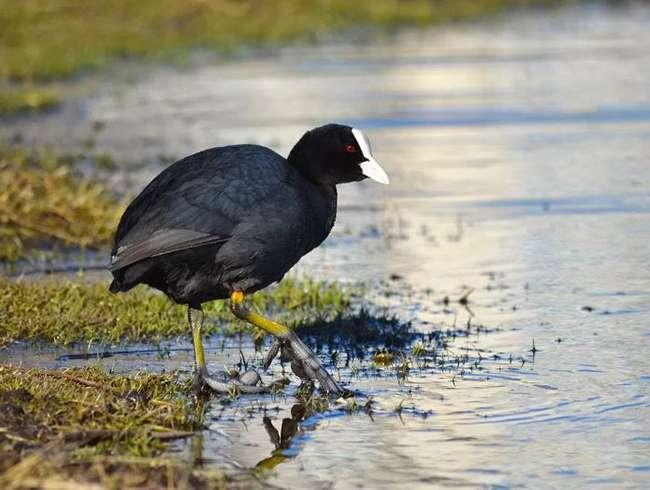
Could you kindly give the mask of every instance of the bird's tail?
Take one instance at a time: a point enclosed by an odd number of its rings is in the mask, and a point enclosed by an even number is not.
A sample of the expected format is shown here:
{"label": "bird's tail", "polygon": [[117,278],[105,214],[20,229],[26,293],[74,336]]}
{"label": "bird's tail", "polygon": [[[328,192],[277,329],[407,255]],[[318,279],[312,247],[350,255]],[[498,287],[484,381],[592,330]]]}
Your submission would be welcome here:
{"label": "bird's tail", "polygon": [[111,293],[124,292],[129,290],[135,286],[135,283],[130,283],[126,280],[125,275],[126,275],[124,270],[117,270],[112,272],[113,276],[113,280],[109,286],[109,290]]}
{"label": "bird's tail", "polygon": [[126,292],[145,280],[152,266],[151,261],[145,260],[125,267],[123,268],[111,271],[113,275],[113,280],[109,287],[109,291],[113,293],[120,292]]}
{"label": "bird's tail", "polygon": [[109,287],[109,291],[112,293],[116,293],[122,291],[124,291],[123,286],[120,281],[117,280],[119,279],[114,279],[111,283]]}

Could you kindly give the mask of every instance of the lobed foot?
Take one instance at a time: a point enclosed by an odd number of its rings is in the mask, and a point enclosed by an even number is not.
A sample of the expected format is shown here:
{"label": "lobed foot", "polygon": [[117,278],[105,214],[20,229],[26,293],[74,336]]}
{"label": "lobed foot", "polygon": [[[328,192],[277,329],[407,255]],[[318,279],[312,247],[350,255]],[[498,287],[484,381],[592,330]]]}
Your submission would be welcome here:
{"label": "lobed foot", "polygon": [[240,291],[236,291],[231,294],[230,308],[235,316],[274,335],[276,340],[272,346],[265,362],[265,369],[269,366],[274,357],[281,351],[284,358],[290,360],[293,372],[303,380],[318,382],[322,391],[328,395],[343,396],[349,393],[341,387],[331,376],[322,365],[317,357],[301,340],[295,332],[282,325],[249,310],[244,303],[244,294]]}
{"label": "lobed foot", "polygon": [[337,383],[323,366],[318,358],[302,341],[293,331],[289,331],[284,337],[275,339],[266,357],[264,364],[265,370],[269,367],[273,359],[280,353],[283,360],[289,361],[293,372],[305,382],[318,382],[321,390],[328,395],[339,396],[347,396],[350,392],[344,389]]}

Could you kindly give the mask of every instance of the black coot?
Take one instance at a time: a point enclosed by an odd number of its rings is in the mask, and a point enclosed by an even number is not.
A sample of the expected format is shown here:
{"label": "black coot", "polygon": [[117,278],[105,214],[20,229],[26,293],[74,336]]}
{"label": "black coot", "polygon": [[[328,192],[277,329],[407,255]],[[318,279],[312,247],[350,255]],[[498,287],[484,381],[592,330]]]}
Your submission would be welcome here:
{"label": "black coot", "polygon": [[217,299],[230,299],[234,314],[284,339],[295,356],[294,371],[307,378],[317,379],[325,391],[336,392],[340,390],[297,337],[285,328],[246,310],[242,298],[279,280],[297,261],[327,237],[335,221],[337,201],[336,184],[361,180],[367,177],[386,184],[389,178],[372,156],[368,141],[361,131],[344,125],[330,124],[305,132],[286,159],[268,148],[256,145],[237,145],[208,149],[178,161],[159,174],[129,206],[121,219],[116,233],[110,268],[114,278],[110,286],[111,292],[126,291],[140,283],[147,284],[162,291],[176,302],[189,305],[189,319],[193,332],[198,373],[207,378],[200,333],[202,320],[201,303]]}

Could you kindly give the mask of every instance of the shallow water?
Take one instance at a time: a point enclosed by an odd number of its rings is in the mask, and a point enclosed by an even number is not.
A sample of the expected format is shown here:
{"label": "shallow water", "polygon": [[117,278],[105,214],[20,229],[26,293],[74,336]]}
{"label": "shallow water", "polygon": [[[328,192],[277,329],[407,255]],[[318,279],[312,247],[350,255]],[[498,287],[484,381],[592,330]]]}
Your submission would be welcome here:
{"label": "shallow water", "polygon": [[[650,84],[650,6],[612,8],[593,5],[537,11],[425,32],[409,32],[371,42],[287,49],[263,58],[191,68],[158,68],[131,80],[113,82],[110,89],[100,83],[94,95],[47,116],[16,121],[1,134],[20,132],[25,140],[47,141],[73,149],[92,134],[98,151],[107,150],[130,162],[177,157],[209,146],[250,141],[270,145],[285,154],[304,129],[334,120],[364,127],[393,182],[387,188],[370,183],[342,187],[338,222],[328,242],[303,260],[297,269],[332,279],[378,281],[396,273],[404,279],[392,283],[399,295],[373,298],[425,332],[434,326],[466,325],[470,312],[454,302],[468,285],[473,324],[484,324],[493,331],[451,341],[451,351],[484,352],[480,371],[414,370],[403,384],[393,375],[354,376],[351,369],[341,368],[342,379],[376,401],[376,415],[347,415],[340,409],[300,422],[298,434],[286,443],[267,481],[282,486],[336,487],[519,486],[576,486],[644,487],[650,479],[650,324]],[[217,403],[203,438],[177,450],[197,455],[203,463],[252,468],[276,449],[250,399],[224,407]],[[123,356],[119,362],[189,368],[192,362],[187,352],[172,352],[168,358]],[[259,399],[278,431],[292,404],[288,399]],[[154,164],[115,177],[115,185],[138,187],[158,170]],[[222,350],[213,345],[210,361],[216,366],[237,361],[238,346]],[[96,120],[106,124],[99,132],[90,129]],[[401,418],[393,409],[404,399]],[[447,308],[441,301],[447,294],[453,301]]]}

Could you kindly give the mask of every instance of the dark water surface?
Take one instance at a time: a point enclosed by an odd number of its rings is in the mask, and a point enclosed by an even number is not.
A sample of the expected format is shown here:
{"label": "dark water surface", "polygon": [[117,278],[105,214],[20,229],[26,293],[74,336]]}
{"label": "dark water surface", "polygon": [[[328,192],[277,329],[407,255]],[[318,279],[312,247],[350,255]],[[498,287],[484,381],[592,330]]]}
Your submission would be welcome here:
{"label": "dark water surface", "polygon": [[[265,58],[184,69],[160,68],[134,81],[114,83],[110,90],[101,85],[94,95],[48,116],[16,122],[4,135],[20,130],[27,140],[48,141],[73,148],[90,135],[93,121],[106,124],[94,137],[98,148],[135,162],[182,155],[207,147],[238,142],[259,142],[285,154],[305,129],[330,121],[346,122],[365,129],[393,182],[387,188],[370,182],[342,187],[339,220],[329,241],[302,261],[297,269],[330,279],[377,281],[396,273],[404,279],[393,282],[398,296],[373,298],[425,332],[435,326],[465,325],[470,313],[454,302],[468,285],[474,324],[485,324],[492,332],[453,340],[449,349],[485,359],[477,371],[414,370],[404,384],[387,371],[384,376],[355,376],[355,368],[341,368],[342,379],[376,400],[376,415],[348,415],[342,410],[308,418],[276,454],[268,482],[285,487],[307,486],[311,488],[468,486],[645,487],[650,481],[650,88],[650,9],[647,5],[613,9],[595,5],[529,13],[424,32],[410,32],[363,45],[335,44],[305,49],[287,49]],[[251,468],[274,451],[258,407],[280,407],[266,413],[278,431],[291,406],[291,399],[242,401],[212,410],[209,429],[191,448],[207,464]],[[192,360],[188,352],[172,352],[168,360],[131,356],[123,362],[189,369]],[[157,169],[147,166],[116,177],[116,185],[141,186]],[[216,367],[237,361],[237,347],[211,350],[209,361]],[[447,308],[441,301],[447,294],[453,301]],[[393,410],[403,402],[401,419]]]}

